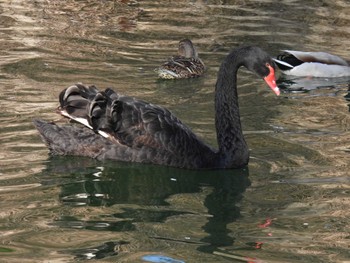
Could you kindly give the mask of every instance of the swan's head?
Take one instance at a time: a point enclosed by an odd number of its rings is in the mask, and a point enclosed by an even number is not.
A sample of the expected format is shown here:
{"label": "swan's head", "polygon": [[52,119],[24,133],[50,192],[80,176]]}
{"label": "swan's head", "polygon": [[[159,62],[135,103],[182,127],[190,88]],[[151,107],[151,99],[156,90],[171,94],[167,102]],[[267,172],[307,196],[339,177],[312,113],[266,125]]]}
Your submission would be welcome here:
{"label": "swan's head", "polygon": [[250,70],[254,72],[259,76],[263,78],[264,80],[277,96],[280,95],[280,91],[276,83],[275,74],[275,65],[271,57],[264,51],[261,48],[257,47],[247,47],[247,51],[245,59],[245,66]]}

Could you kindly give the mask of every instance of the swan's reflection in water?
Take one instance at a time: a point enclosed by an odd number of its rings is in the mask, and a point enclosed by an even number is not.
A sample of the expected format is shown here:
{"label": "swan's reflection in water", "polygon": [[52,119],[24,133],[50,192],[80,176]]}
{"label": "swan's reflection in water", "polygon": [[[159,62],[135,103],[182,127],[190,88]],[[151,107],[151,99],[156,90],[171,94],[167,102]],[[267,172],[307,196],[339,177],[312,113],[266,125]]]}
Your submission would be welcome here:
{"label": "swan's reflection in water", "polygon": [[[226,226],[237,219],[241,213],[236,203],[242,199],[242,194],[250,184],[248,177],[248,168],[236,170],[210,170],[196,171],[149,165],[118,163],[106,162],[102,164],[89,159],[79,158],[58,158],[54,157],[48,164],[47,170],[49,175],[56,174],[60,179],[49,178],[45,180],[47,184],[61,184],[60,202],[69,206],[99,206],[108,207],[116,205],[119,211],[108,216],[108,221],[99,220],[95,221],[84,220],[70,215],[63,215],[52,224],[63,228],[86,229],[98,231],[139,231],[134,224],[140,222],[156,223],[165,222],[169,217],[197,213],[191,210],[181,211],[172,207],[166,199],[175,194],[194,193],[199,193],[203,187],[208,187],[212,190],[205,198],[204,203],[209,215],[203,215],[208,222],[201,227],[205,232],[205,239],[192,241],[199,244],[198,249],[209,253],[220,246],[232,245],[234,241]],[[94,249],[99,252],[99,256],[110,255],[111,251],[103,253],[98,249]],[[80,250],[74,252],[80,257],[84,254]],[[172,241],[171,237],[167,236],[165,240]],[[112,247],[101,244],[102,248]],[[162,237],[149,237],[162,239]],[[115,243],[125,242],[119,240]],[[110,217],[116,219],[111,221]]]}

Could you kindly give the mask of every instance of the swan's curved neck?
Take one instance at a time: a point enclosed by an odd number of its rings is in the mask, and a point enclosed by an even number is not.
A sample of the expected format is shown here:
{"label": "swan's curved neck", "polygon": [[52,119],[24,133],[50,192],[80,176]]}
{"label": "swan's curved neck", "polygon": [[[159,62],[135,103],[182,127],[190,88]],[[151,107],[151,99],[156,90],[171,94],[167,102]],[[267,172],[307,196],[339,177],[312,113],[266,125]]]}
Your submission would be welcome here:
{"label": "swan's curved neck", "polygon": [[237,91],[237,74],[238,68],[244,63],[244,59],[238,52],[231,52],[223,62],[219,71],[216,85],[215,100],[216,117],[215,121],[217,134],[217,139],[219,147],[218,156],[220,162],[220,166],[229,167],[234,167],[244,165],[248,162],[248,148],[243,136],[241,126],[239,109]]}

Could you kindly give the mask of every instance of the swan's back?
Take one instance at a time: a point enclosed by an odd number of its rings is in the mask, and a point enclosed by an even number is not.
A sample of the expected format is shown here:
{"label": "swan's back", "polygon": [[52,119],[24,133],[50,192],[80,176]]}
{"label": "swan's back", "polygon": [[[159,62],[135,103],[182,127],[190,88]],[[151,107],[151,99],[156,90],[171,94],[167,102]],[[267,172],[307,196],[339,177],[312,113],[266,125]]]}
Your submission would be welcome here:
{"label": "swan's back", "polygon": [[[167,109],[127,96],[122,96],[110,89],[99,91],[93,86],[88,87],[78,84],[61,91],[59,112],[64,116],[81,123],[93,131],[83,131],[81,127],[71,128],[57,127],[53,124],[35,123],[53,154],[81,155],[103,159],[110,159],[160,164],[179,167],[194,168],[204,168],[212,166],[215,153],[213,149],[205,144],[185,125]],[[52,137],[66,137],[62,150]],[[84,141],[84,136],[88,137],[93,143],[88,147]],[[97,136],[101,138],[93,138]],[[84,134],[81,136],[75,135]]]}

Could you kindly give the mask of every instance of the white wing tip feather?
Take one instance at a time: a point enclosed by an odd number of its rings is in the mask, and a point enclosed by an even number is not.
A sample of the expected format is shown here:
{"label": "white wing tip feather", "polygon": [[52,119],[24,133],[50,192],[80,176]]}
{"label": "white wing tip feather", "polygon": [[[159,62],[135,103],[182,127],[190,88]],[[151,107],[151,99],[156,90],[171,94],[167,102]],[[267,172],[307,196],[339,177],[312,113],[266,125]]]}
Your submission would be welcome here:
{"label": "white wing tip feather", "polygon": [[292,69],[293,68],[295,68],[293,66],[288,63],[285,62],[274,58],[272,59],[277,63],[288,67]]}

